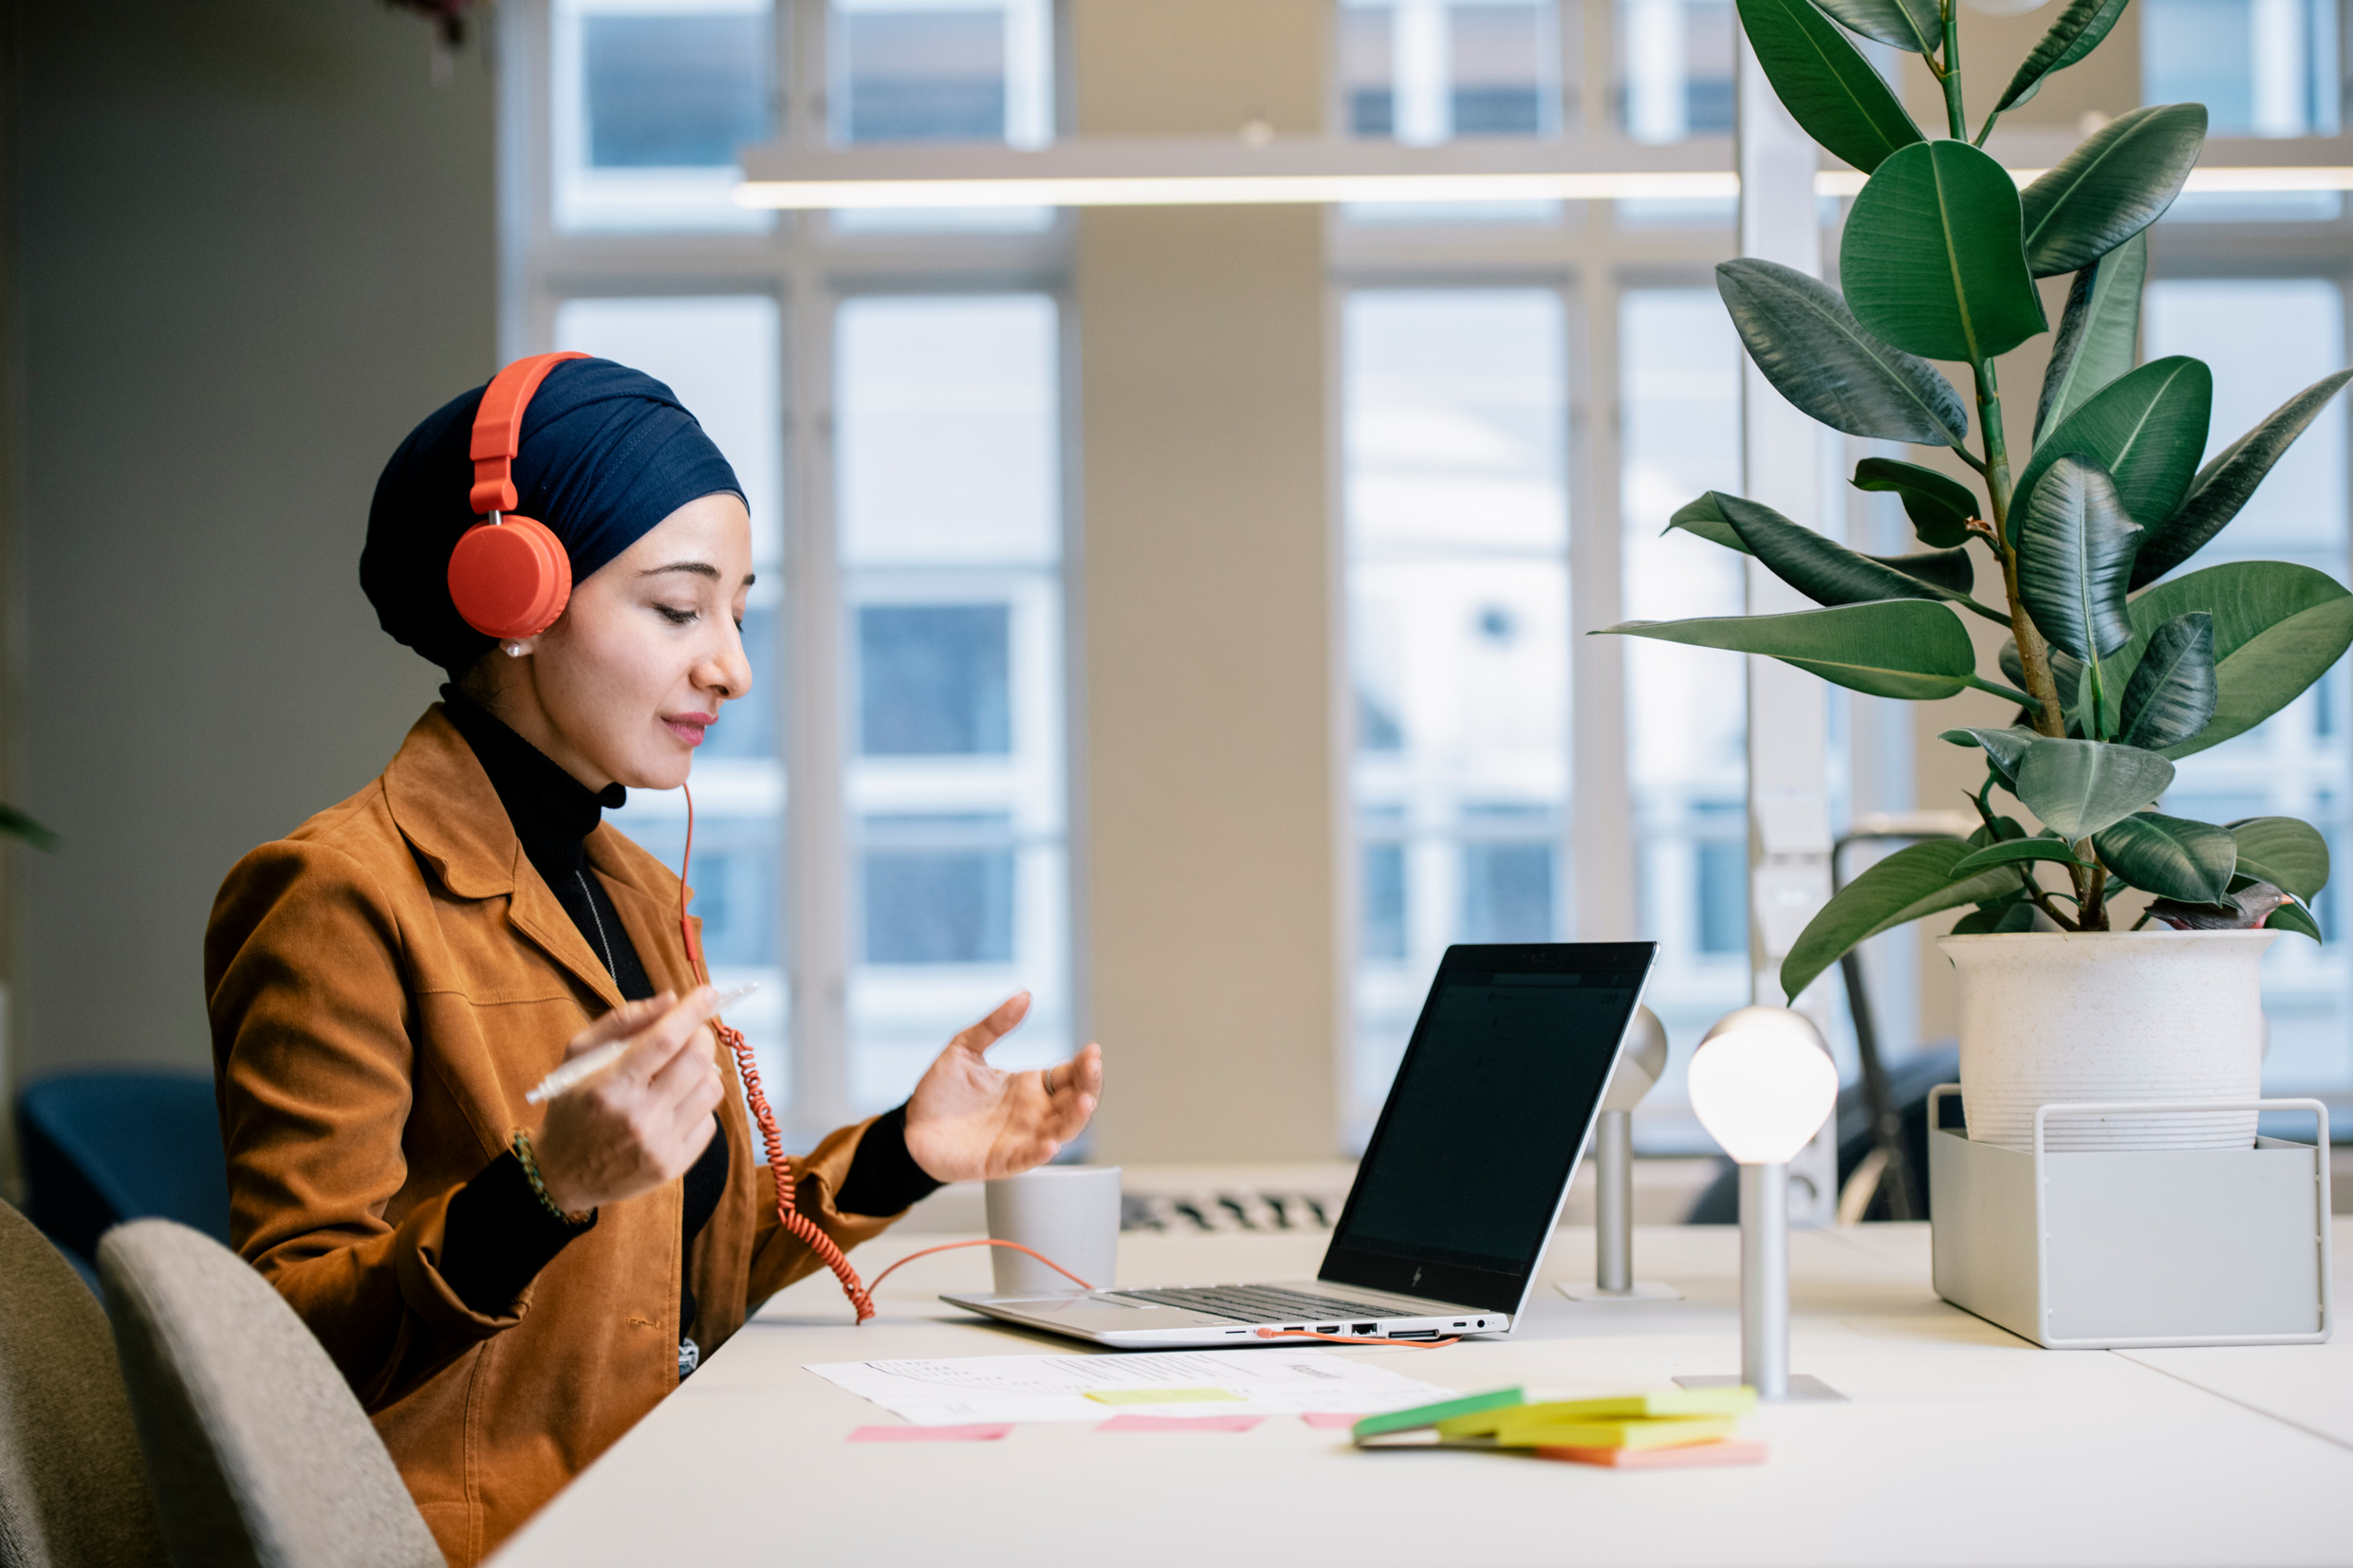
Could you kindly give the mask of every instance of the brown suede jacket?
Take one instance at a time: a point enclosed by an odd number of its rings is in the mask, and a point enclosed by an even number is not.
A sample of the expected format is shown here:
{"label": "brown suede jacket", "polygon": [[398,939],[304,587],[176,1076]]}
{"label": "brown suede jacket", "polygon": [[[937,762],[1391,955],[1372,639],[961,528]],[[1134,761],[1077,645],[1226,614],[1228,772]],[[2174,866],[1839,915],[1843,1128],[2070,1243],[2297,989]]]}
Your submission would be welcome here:
{"label": "brown suede jacket", "polygon": [[[437,1269],[447,1201],[540,1116],[522,1096],[561,1061],[567,1040],[621,999],[611,978],[528,860],[473,752],[435,704],[373,784],[239,861],[221,888],[206,935],[206,978],[236,1246],[301,1314],[359,1394],[451,1563],[473,1565],[676,1386],[681,1184],[603,1208],[597,1226],[570,1244],[499,1317],[470,1311]],[[742,1112],[733,1062],[722,1050],[730,1187],[688,1261],[704,1352],[717,1349],[768,1295],[821,1265],[776,1220],[771,1177]],[[608,824],[585,847],[655,986],[684,992],[693,983],[676,918],[677,877]],[[845,1248],[878,1234],[890,1222],[838,1213],[832,1201],[865,1130],[840,1129],[793,1167],[799,1207]]]}

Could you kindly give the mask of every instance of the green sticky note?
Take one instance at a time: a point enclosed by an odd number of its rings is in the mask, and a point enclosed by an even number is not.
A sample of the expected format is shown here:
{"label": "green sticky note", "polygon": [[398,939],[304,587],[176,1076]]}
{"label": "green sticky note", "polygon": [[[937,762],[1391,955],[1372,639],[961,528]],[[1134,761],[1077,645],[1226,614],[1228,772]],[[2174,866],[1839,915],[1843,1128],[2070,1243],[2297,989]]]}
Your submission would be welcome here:
{"label": "green sticky note", "polygon": [[1216,1388],[1139,1388],[1088,1391],[1084,1395],[1087,1399],[1106,1405],[1135,1405],[1167,1403],[1230,1402],[1240,1400],[1241,1396],[1227,1390]]}
{"label": "green sticky note", "polygon": [[1442,1420],[1523,1403],[1524,1392],[1519,1386],[1365,1417],[1352,1428],[1353,1440],[1360,1442],[1381,1435],[1433,1426]]}

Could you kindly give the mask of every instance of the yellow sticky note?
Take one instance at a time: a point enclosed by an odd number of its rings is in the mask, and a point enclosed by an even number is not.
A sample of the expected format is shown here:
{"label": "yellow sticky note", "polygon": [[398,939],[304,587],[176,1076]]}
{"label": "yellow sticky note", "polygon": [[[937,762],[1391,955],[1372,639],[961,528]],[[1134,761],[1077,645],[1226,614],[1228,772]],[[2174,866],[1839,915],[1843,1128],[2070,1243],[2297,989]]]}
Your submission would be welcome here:
{"label": "yellow sticky note", "polygon": [[1108,1405],[1132,1405],[1170,1403],[1231,1402],[1239,1400],[1241,1396],[1220,1388],[1138,1388],[1087,1391],[1084,1396],[1090,1400]]}

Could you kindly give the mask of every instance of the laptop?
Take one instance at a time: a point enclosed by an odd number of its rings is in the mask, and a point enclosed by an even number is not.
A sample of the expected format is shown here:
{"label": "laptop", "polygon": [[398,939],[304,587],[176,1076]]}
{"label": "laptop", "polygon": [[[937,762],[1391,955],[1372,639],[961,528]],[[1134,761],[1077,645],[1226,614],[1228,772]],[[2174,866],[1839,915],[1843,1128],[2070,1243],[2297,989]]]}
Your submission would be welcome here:
{"label": "laptop", "polygon": [[1307,1343],[1260,1336],[1260,1328],[1403,1340],[1509,1334],[1522,1312],[1656,956],[1656,943],[1454,945],[1444,955],[1315,1280],[1269,1283],[1105,1290],[1040,1297],[943,1295],[945,1301],[992,1318],[1116,1348],[1239,1347]]}

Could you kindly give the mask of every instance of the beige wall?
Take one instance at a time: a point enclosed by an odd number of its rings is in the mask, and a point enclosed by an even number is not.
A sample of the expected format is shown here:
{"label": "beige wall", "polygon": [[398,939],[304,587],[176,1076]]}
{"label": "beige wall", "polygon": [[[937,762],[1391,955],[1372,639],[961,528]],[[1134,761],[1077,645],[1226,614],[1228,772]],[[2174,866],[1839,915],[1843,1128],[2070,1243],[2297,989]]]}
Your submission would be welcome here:
{"label": "beige wall", "polygon": [[381,635],[357,584],[357,559],[377,470],[414,421],[493,367],[495,252],[492,101],[478,47],[467,50],[449,87],[431,86],[424,25],[371,0],[83,0],[17,9],[19,240],[28,397],[21,545],[25,617],[22,803],[66,836],[61,855],[19,857],[18,1077],[88,1062],[208,1063],[199,943],[214,889],[237,856],[366,784],[434,692],[435,673]]}
{"label": "beige wall", "polygon": [[[1337,1144],[1336,1070],[1341,1007],[1334,637],[1338,613],[1327,474],[1325,282],[1320,211],[1213,208],[1088,212],[1080,216],[1076,284],[1083,438],[1084,716],[1087,923],[1095,1028],[1106,1047],[1111,1086],[1097,1124],[1100,1159],[1329,1158]],[[1081,135],[1231,135],[1254,118],[1286,134],[1313,134],[1323,120],[1326,0],[1076,0],[1070,11],[1077,129]]]}

